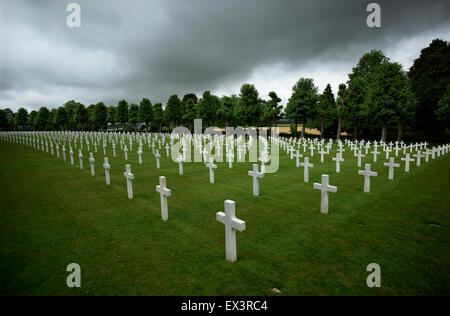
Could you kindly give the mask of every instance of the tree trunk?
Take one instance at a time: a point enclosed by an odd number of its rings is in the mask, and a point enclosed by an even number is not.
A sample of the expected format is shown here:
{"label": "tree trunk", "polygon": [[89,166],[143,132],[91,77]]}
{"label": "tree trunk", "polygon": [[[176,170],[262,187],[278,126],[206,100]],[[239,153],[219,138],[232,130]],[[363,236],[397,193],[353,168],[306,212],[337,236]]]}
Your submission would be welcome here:
{"label": "tree trunk", "polygon": [[398,121],[398,128],[397,141],[400,142],[402,138],[403,128],[401,121]]}
{"label": "tree trunk", "polygon": [[294,136],[296,139],[297,135],[298,123],[299,122],[295,121],[295,125]]}
{"label": "tree trunk", "polygon": [[324,121],[325,120],[321,119],[321,139],[325,138],[324,137]]}
{"label": "tree trunk", "polygon": [[343,117],[339,116],[338,121],[338,126],[336,140],[339,140],[341,135],[342,123],[342,118]]}
{"label": "tree trunk", "polygon": [[354,139],[355,141],[358,137],[358,135],[359,133],[357,124],[355,124],[354,127]]}
{"label": "tree trunk", "polygon": [[382,129],[381,141],[385,142],[386,141],[387,133],[387,125],[384,123],[383,122]]}
{"label": "tree trunk", "polygon": [[305,130],[306,122],[303,122],[302,127],[301,139],[302,138],[304,138],[305,134]]}

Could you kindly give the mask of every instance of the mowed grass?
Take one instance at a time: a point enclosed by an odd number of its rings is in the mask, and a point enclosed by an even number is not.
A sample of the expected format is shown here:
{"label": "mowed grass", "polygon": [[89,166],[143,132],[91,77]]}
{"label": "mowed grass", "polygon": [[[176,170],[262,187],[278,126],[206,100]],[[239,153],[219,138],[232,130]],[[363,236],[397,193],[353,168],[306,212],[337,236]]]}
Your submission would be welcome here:
{"label": "mowed grass", "polygon": [[[251,163],[235,163],[231,170],[226,163],[220,163],[215,173],[216,184],[209,184],[208,170],[203,163],[184,163],[184,176],[178,176],[178,165],[170,160],[162,149],[161,169],[157,170],[150,149],[144,144],[144,164],[140,167],[135,147],[128,157],[135,177],[133,184],[135,198],[128,201],[124,173],[126,163],[119,149],[117,158],[113,159],[110,145],[107,154],[110,160],[112,186],[105,186],[102,147],[96,155],[96,177],[90,175],[87,150],[84,151],[84,170],[80,171],[77,156],[73,165],[47,153],[20,145],[0,142],[0,295],[278,295],[271,290],[276,288],[282,291],[281,295],[450,295],[450,214],[450,154],[418,167],[412,164],[410,173],[405,173],[403,167],[395,169],[395,181],[388,181],[383,156],[371,168],[380,174],[372,180],[372,193],[363,193],[363,177],[357,174],[356,160],[347,148],[340,174],[335,174],[335,165],[329,155],[323,165],[318,155],[310,159],[315,165],[310,171],[310,183],[303,183],[303,168],[295,168],[295,162],[282,151],[279,172],[267,175],[260,182],[260,197],[252,197],[252,178],[247,175]],[[223,211],[226,198],[236,201],[236,216],[246,222],[246,231],[237,233],[238,262],[230,263],[225,260],[225,227],[216,220],[216,212]],[[330,175],[330,184],[338,186],[338,192],[330,195],[330,214],[320,214],[320,192],[313,189],[313,182],[320,182],[323,173]],[[160,198],[155,189],[160,175],[166,176],[172,195],[169,199],[169,222],[162,222],[160,212]],[[81,267],[82,288],[67,288],[66,282],[68,263],[78,263]],[[377,262],[381,267],[382,288],[368,288],[366,266]],[[363,159],[363,163],[373,161],[371,156]]]}

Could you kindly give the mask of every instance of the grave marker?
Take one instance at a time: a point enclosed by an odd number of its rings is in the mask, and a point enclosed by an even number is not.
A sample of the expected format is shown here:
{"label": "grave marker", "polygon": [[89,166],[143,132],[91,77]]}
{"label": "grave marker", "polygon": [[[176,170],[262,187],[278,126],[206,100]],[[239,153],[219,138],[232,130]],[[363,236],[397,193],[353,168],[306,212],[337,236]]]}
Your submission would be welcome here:
{"label": "grave marker", "polygon": [[234,262],[237,260],[236,241],[236,230],[241,231],[241,232],[245,230],[245,222],[235,217],[235,202],[230,200],[225,200],[225,212],[219,212],[215,215],[217,220],[225,225],[226,253],[226,260],[230,262]]}

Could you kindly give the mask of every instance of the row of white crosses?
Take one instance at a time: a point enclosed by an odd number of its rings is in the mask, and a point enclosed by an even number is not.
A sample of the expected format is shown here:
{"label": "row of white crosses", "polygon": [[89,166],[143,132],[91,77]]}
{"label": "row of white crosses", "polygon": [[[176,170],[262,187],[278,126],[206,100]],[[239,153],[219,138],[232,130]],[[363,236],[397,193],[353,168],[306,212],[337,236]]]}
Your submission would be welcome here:
{"label": "row of white crosses", "polygon": [[[291,159],[295,157],[297,167],[301,166],[305,167],[304,178],[306,183],[308,180],[308,167],[313,167],[309,163],[309,158],[305,157],[305,163],[299,163],[299,158],[302,157],[298,149],[293,155],[294,150],[292,146],[287,145],[286,141],[283,146],[291,156]],[[410,153],[407,153],[405,158],[400,159],[405,161],[405,171],[409,173],[409,163],[412,161],[417,161],[417,166],[421,166],[421,158],[425,157],[425,162],[429,162],[429,156],[434,154],[435,150],[426,150],[426,154],[422,154],[419,149],[413,156],[417,158],[416,160],[410,158]],[[348,144],[354,152],[354,156],[357,157],[357,166],[361,168],[362,162],[361,158],[366,157],[359,148],[364,148],[367,153],[370,148],[370,142],[366,143],[365,147],[362,147],[363,141],[361,141],[359,147],[352,142],[347,142],[347,146]],[[340,166],[344,159],[341,152],[345,151],[341,142],[338,142],[339,149],[337,150],[336,157],[331,158],[336,164],[336,173],[340,173]],[[323,139],[318,145],[320,150],[321,158],[321,163],[325,162],[323,157],[329,150],[333,141],[330,140],[326,146],[327,152],[321,147],[324,143]],[[392,180],[393,176],[394,168],[398,167],[394,160],[391,159],[384,165],[389,167],[389,179]],[[375,155],[373,161],[377,162],[377,155],[381,153],[377,149],[379,145],[374,141],[374,151],[371,152]],[[390,147],[383,143],[381,143],[385,148],[387,154],[386,157],[389,157],[390,148],[393,144],[391,142]],[[398,147],[398,142],[394,149],[397,155],[398,151],[402,148],[406,150],[407,146],[402,143],[402,147]],[[426,144],[417,144],[413,146],[412,145],[408,146],[411,151],[413,147],[418,147],[422,148]],[[314,150],[313,142],[309,140],[311,151],[311,155],[313,155],[313,148]],[[305,141],[303,144],[305,148],[307,144]]]}
{"label": "row of white crosses", "polygon": [[[217,220],[221,222],[225,225],[226,237],[226,260],[233,262],[237,260],[236,249],[236,239],[235,230],[241,231],[245,230],[245,222],[236,218],[235,213],[235,202],[228,199],[225,203],[225,213],[221,212],[217,212]],[[327,215],[329,206],[328,192],[337,193],[337,187],[329,184],[329,175],[322,175],[322,183],[314,183],[313,188],[321,191],[321,212]],[[168,216],[167,197],[171,196],[171,190],[166,187],[166,177],[159,177],[160,184],[156,187],[156,191],[160,193],[161,201],[161,216],[164,221],[168,221]],[[253,177],[253,195],[259,196],[259,179],[264,177],[263,167],[266,160],[262,154],[260,160],[262,164],[261,173],[258,169],[258,164],[253,164],[253,170],[248,172],[249,176]],[[288,153],[291,153],[291,158],[296,157],[296,167],[301,166],[305,168],[304,177],[305,182],[309,182],[309,175],[308,168],[314,167],[309,162],[309,158],[305,156],[304,163],[299,162],[300,155],[298,149],[294,155],[292,146],[287,146]],[[365,170],[359,170],[358,173],[364,176],[364,192],[370,192],[370,178],[378,174],[370,170],[372,165],[366,163]],[[131,173],[131,166],[127,163],[124,175],[127,181],[127,190],[129,199],[133,198],[132,182],[135,176]],[[206,165],[209,169],[210,179],[210,183],[214,184],[214,169],[218,168],[214,163],[214,159],[210,157],[209,161]],[[344,161],[342,157],[343,148],[341,143],[339,143],[339,152],[333,160],[336,161],[336,172],[340,172],[340,162]],[[400,166],[394,162],[394,157],[391,157],[389,163],[385,163],[385,166],[389,167],[389,179],[393,179],[393,168]],[[105,168],[106,184],[110,185],[109,170],[111,167],[108,162],[108,158],[106,156],[103,166]],[[324,160],[323,155],[328,154],[331,147],[331,141],[325,146],[327,152],[321,147],[318,148],[321,155],[321,163]],[[355,144],[350,144],[353,149],[358,160],[358,166],[361,166],[361,158],[364,156],[359,149],[357,153]],[[94,168],[95,160],[92,153],[90,153],[91,175],[95,177],[95,170]],[[409,162],[414,160],[407,154],[405,158],[405,169],[409,169]],[[80,169],[83,169],[83,157],[81,147],[79,150]],[[186,157],[180,155],[178,160],[180,165],[180,175],[182,175],[182,163]],[[142,146],[141,142],[138,151],[139,159],[139,163],[142,164]],[[415,156],[417,159],[417,165],[420,166],[421,154],[419,150]],[[157,164],[157,168],[159,168],[159,152],[156,150]],[[314,153],[314,148],[311,143],[310,149],[312,157]],[[125,158],[127,159],[127,146],[124,145]],[[374,160],[376,160],[377,149],[375,148]],[[59,149],[57,143],[57,154],[59,158]],[[448,146],[441,152],[448,151]],[[366,144],[365,148],[367,152],[369,146]],[[389,153],[389,147],[386,147],[386,152]],[[65,149],[63,146],[63,152],[65,157]],[[439,149],[438,154],[439,156],[442,149]],[[132,144],[130,139],[130,148],[132,148]],[[324,146],[323,141],[319,146]]]}

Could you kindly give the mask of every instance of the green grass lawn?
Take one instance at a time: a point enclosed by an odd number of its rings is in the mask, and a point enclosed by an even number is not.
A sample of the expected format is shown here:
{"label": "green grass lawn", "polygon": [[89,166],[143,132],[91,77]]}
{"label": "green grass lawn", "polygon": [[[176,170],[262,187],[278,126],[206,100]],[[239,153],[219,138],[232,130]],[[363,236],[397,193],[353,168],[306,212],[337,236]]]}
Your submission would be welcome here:
{"label": "green grass lawn", "polygon": [[[371,193],[363,193],[363,177],[357,174],[356,160],[347,148],[340,174],[334,173],[335,165],[328,156],[325,164],[320,164],[320,155],[311,159],[316,166],[310,170],[310,183],[303,183],[303,168],[295,168],[295,161],[282,152],[278,174],[267,174],[260,182],[260,197],[252,197],[252,178],[246,174],[252,168],[250,163],[235,163],[231,170],[226,163],[220,163],[215,173],[216,184],[209,184],[208,169],[201,163],[184,163],[184,176],[178,176],[178,165],[165,157],[165,150],[161,150],[161,169],[157,170],[150,150],[144,145],[144,164],[139,166],[135,147],[128,155],[134,176],[134,200],[127,200],[124,159],[121,151],[113,160],[110,145],[108,151],[111,167],[111,187],[105,185],[102,148],[96,156],[96,176],[91,178],[88,161],[88,151],[84,152],[84,170],[80,172],[76,155],[74,165],[43,152],[25,146],[0,142],[0,295],[276,295],[271,288],[279,288],[283,295],[450,295],[450,193],[450,155],[442,156],[417,168],[413,163],[410,174],[406,174],[403,167],[395,169],[395,181],[387,181],[388,168],[384,167],[382,157],[371,168],[380,174],[371,181]],[[237,233],[238,262],[230,263],[225,260],[225,227],[216,220],[216,212],[223,211],[226,198],[236,201],[236,216],[246,222],[246,231]],[[320,192],[313,189],[313,182],[320,182],[322,173],[330,174],[330,184],[338,186],[338,192],[330,195],[330,215],[320,214]],[[155,189],[160,175],[166,176],[172,195],[169,199],[169,221],[162,222],[160,212],[160,198]],[[82,288],[67,288],[66,283],[66,265],[77,262],[81,267]],[[368,263],[378,263],[381,267],[382,288],[367,288]],[[373,161],[369,156],[362,163]]]}

